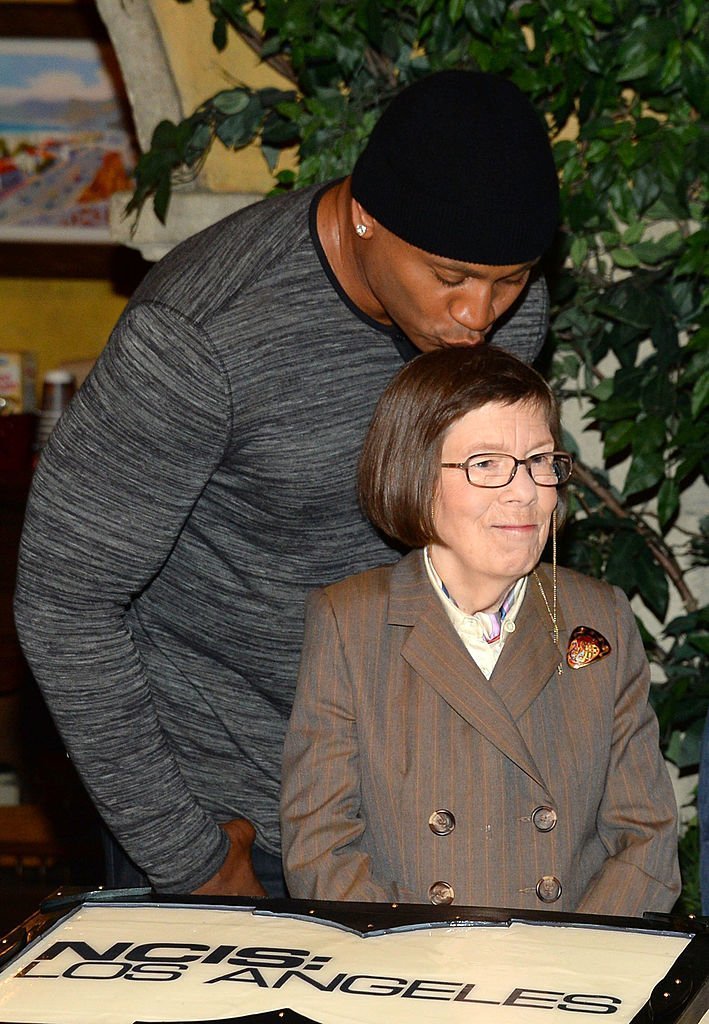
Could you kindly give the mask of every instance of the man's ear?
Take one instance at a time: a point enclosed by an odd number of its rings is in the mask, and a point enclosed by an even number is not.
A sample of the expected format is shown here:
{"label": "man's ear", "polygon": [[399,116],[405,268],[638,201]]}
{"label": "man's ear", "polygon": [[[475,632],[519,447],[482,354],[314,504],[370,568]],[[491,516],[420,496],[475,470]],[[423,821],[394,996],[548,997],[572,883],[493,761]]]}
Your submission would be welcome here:
{"label": "man's ear", "polygon": [[351,212],[353,229],[358,236],[363,238],[370,237],[375,229],[377,222],[364,208],[355,198],[351,198]]}

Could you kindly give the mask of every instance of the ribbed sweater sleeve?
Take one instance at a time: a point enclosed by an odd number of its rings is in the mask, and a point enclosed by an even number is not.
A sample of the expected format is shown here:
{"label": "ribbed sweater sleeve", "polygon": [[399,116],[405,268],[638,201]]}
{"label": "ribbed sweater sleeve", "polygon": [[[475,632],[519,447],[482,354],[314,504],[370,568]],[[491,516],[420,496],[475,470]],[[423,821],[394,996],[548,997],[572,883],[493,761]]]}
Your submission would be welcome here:
{"label": "ribbed sweater sleeve", "polygon": [[[49,701],[67,748],[101,814],[148,873],[155,887],[189,891],[214,874],[226,854],[226,838],[189,793],[155,713],[146,675],[125,615],[128,606],[159,570],[221,454],[229,428],[222,372],[210,353],[209,339],[173,310],[139,305],[132,309],[113,334],[104,356],[53,434],[36,473],[20,558],[16,616],[24,651]],[[181,874],[175,870],[186,847],[191,855]]]}

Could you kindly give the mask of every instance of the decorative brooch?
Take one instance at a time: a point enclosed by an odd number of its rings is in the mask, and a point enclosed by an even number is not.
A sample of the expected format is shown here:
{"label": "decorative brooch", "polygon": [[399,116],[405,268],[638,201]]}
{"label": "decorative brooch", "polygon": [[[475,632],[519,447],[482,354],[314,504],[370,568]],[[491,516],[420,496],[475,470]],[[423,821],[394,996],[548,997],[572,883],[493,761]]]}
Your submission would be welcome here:
{"label": "decorative brooch", "polygon": [[591,627],[582,625],[575,628],[571,635],[567,649],[566,659],[569,666],[573,669],[579,669],[605,657],[611,652],[611,645],[603,635]]}

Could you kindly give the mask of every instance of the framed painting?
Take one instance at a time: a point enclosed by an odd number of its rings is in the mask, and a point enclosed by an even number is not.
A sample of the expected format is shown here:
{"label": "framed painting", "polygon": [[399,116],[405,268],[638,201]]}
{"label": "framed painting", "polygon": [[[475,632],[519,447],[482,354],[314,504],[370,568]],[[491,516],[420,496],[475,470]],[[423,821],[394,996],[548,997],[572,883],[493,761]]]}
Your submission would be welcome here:
{"label": "framed painting", "polygon": [[81,265],[94,276],[103,276],[102,267],[110,257],[109,202],[113,192],[129,190],[137,153],[130,114],[115,56],[96,11],[79,3],[0,3],[0,274],[44,273],[84,275]]}

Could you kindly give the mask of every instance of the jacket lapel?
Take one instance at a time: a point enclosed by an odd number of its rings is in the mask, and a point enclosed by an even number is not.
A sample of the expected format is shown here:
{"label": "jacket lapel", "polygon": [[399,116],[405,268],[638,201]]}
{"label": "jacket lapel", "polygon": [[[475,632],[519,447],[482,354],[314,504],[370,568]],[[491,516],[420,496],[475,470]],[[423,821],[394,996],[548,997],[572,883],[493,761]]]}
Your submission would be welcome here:
{"label": "jacket lapel", "polygon": [[[389,623],[410,626],[411,630],[402,648],[402,656],[417,674],[440,695],[452,709],[544,788],[548,788],[499,690],[481,673],[455,631],[429,581],[424,567],[422,552],[416,551],[406,556],[392,571],[389,607]],[[513,698],[529,679],[530,669],[526,656],[517,662],[516,672],[522,678],[510,688]],[[542,677],[544,685],[559,660],[558,651],[549,640],[546,661],[552,668]]]}
{"label": "jacket lapel", "polygon": [[[500,696],[515,721],[520,718],[537,698],[565,658],[553,640],[553,623],[534,575],[530,575],[524,600],[516,619],[514,633],[507,639],[489,682]],[[536,572],[543,586],[550,607],[552,607],[553,593],[551,572],[548,577],[543,566],[539,566]],[[564,624],[561,609],[557,609],[557,621],[560,635],[564,634]]]}

